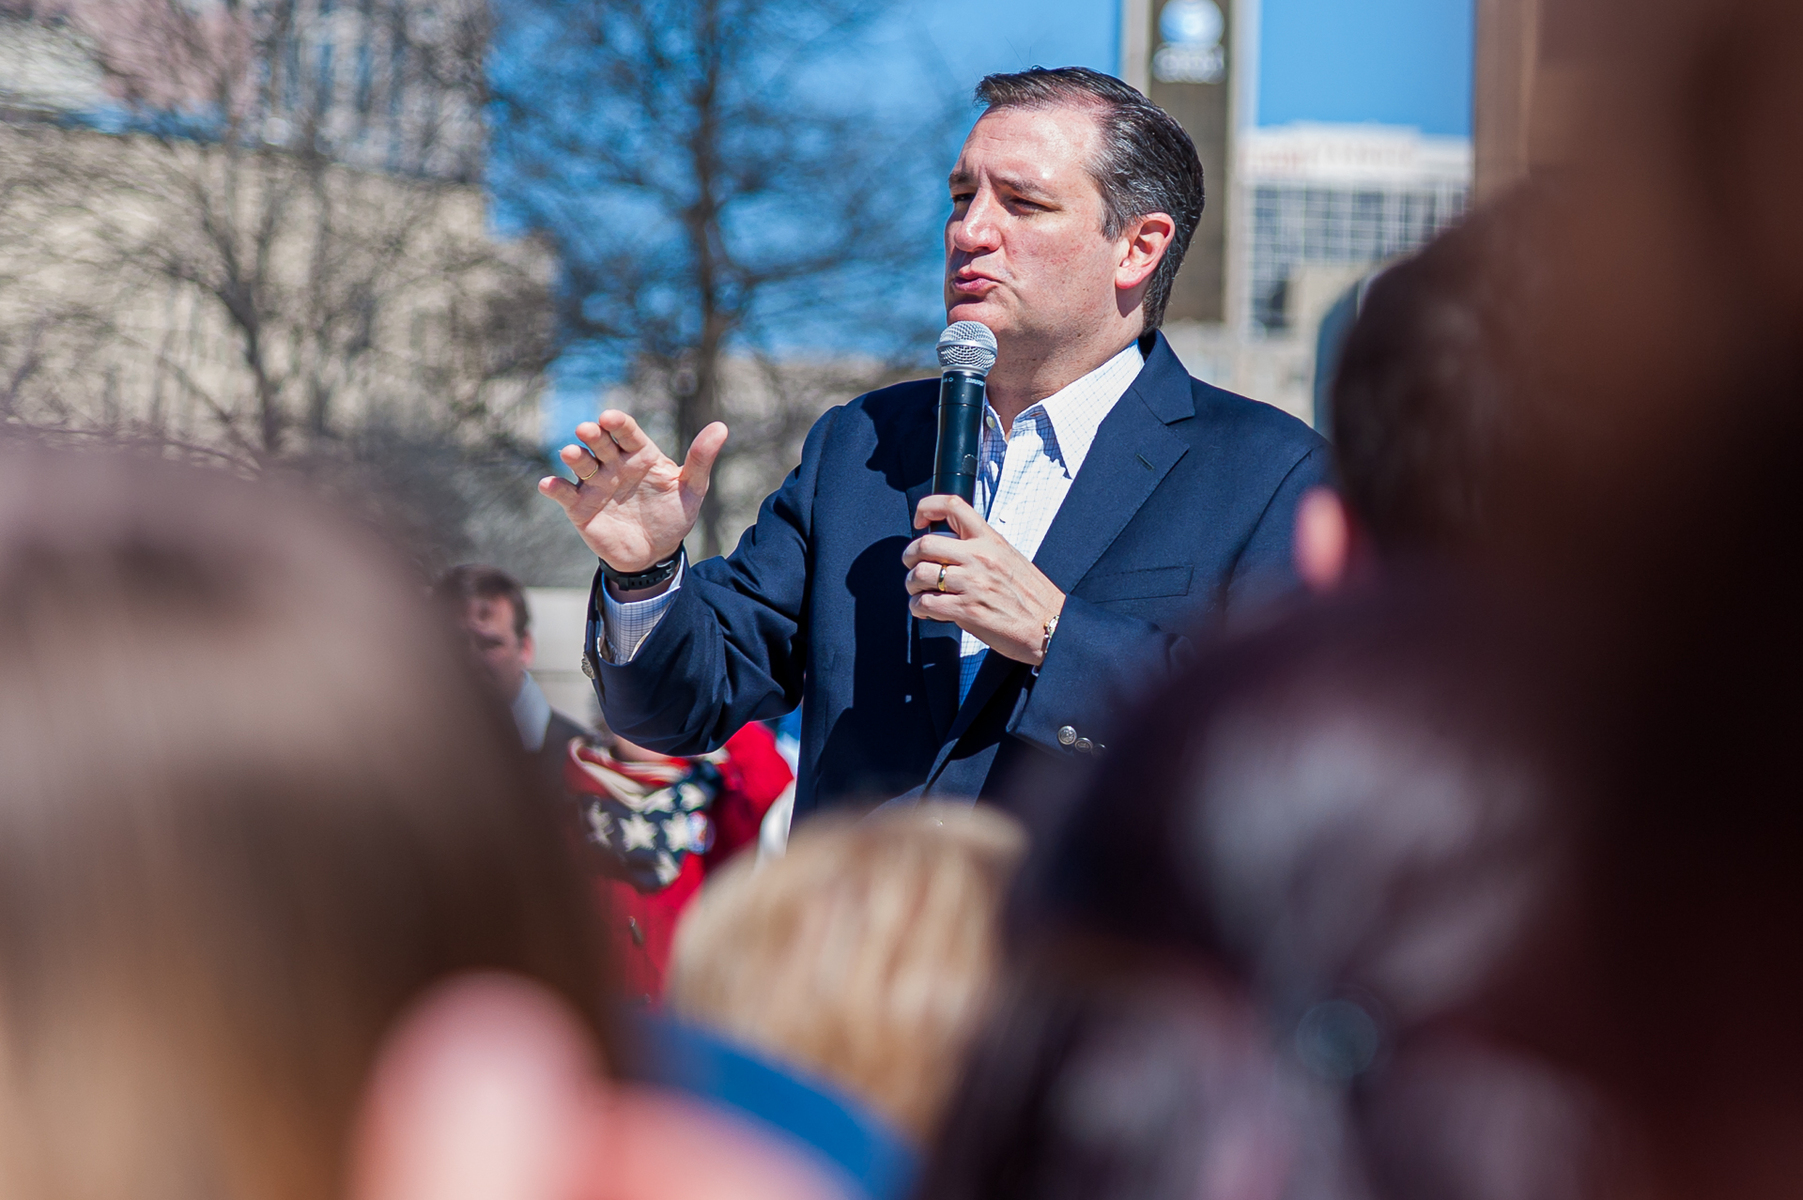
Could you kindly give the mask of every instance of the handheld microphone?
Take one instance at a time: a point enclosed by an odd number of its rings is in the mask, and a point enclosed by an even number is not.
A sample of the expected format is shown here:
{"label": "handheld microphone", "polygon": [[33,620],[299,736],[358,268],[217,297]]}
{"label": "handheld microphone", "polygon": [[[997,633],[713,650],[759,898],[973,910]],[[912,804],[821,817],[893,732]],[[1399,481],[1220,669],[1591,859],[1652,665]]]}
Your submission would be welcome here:
{"label": "handheld microphone", "polygon": [[[977,321],[958,321],[945,328],[937,343],[937,354],[942,370],[932,493],[954,495],[974,504],[977,475],[979,469],[982,421],[986,405],[985,380],[997,357],[997,342],[991,330]],[[947,663],[956,664],[962,631],[954,623],[922,619],[919,624],[921,636],[946,647],[942,655]],[[952,532],[947,521],[932,522],[930,532],[944,534]],[[942,667],[956,678],[957,666]]]}
{"label": "handheld microphone", "polygon": [[[997,357],[997,342],[992,332],[980,322],[960,321],[948,326],[937,341],[937,355],[942,369],[933,493],[955,495],[973,504],[980,453],[981,426],[985,409],[985,380]],[[933,532],[948,532],[944,522],[934,522]]]}

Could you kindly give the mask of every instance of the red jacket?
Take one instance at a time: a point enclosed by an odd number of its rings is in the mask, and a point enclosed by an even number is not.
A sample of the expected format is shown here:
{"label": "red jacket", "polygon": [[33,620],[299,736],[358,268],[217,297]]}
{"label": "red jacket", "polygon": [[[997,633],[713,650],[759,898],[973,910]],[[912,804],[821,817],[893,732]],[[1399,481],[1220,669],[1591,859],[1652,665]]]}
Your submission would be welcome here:
{"label": "red jacket", "polygon": [[[706,756],[719,773],[719,790],[704,810],[712,830],[712,845],[702,853],[685,853],[667,883],[647,879],[638,884],[597,871],[593,882],[625,994],[655,1002],[661,996],[676,922],[708,873],[743,848],[756,844],[764,814],[793,782],[793,773],[776,748],[774,737],[763,725],[753,721],[728,740],[721,754]],[[573,742],[565,770],[565,785],[578,797],[602,797],[623,787],[657,788],[667,786],[698,760],[666,758],[650,764],[622,762],[586,742]]]}

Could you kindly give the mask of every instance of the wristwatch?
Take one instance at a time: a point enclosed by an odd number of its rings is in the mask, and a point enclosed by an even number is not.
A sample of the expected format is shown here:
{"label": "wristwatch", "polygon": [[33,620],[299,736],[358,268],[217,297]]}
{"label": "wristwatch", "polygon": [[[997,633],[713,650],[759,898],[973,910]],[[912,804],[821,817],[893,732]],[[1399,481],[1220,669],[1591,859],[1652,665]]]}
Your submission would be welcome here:
{"label": "wristwatch", "polygon": [[684,549],[680,547],[677,552],[655,563],[645,570],[631,574],[619,572],[604,560],[600,560],[601,569],[605,578],[620,592],[640,590],[656,586],[674,577],[684,556]]}
{"label": "wristwatch", "polygon": [[1055,614],[1046,619],[1043,626],[1044,636],[1040,650],[1042,663],[1049,649],[1050,643],[1055,633],[1060,618]]}

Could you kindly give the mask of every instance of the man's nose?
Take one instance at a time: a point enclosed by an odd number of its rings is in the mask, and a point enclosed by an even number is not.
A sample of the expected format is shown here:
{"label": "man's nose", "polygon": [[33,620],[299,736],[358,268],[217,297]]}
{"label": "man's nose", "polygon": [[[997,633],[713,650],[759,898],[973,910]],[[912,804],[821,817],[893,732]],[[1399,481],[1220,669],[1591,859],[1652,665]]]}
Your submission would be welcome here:
{"label": "man's nose", "polygon": [[995,249],[999,246],[998,207],[992,195],[984,189],[973,196],[962,217],[952,223],[952,241],[955,249],[968,253],[978,253]]}

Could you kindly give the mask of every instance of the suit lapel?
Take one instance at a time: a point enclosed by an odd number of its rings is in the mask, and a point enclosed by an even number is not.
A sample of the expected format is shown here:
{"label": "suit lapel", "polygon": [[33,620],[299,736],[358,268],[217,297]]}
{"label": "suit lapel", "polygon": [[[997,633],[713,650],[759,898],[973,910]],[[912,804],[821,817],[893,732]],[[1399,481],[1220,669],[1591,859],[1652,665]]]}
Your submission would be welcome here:
{"label": "suit lapel", "polygon": [[1034,563],[1062,591],[1069,594],[1137,513],[1189,447],[1171,432],[1131,388],[1100,426],[1095,441],[1043,541]]}
{"label": "suit lapel", "polygon": [[[1161,336],[1140,375],[1099,426],[1089,452],[1035,556],[1034,563],[1067,596],[1144,505],[1189,446],[1165,427],[1167,422],[1194,414],[1188,375]],[[986,657],[940,748],[927,785],[940,774],[956,744],[1004,682],[1027,666],[991,652]]]}

